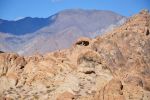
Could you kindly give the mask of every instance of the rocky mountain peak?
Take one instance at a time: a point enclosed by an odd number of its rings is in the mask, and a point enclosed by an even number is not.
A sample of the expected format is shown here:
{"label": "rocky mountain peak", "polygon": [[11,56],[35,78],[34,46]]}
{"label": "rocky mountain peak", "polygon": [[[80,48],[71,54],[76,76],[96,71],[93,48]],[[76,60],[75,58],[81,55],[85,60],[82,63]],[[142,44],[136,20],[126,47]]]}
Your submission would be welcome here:
{"label": "rocky mountain peak", "polygon": [[149,14],[149,10],[148,9],[145,9],[141,10],[140,14]]}
{"label": "rocky mountain peak", "polygon": [[[22,19],[16,21],[0,20],[0,50],[10,52],[15,52],[24,55],[31,55],[38,51],[39,53],[44,54],[58,49],[62,49],[70,47],[77,38],[82,37],[87,37],[94,38],[94,37],[103,33],[103,31],[107,30],[107,27],[111,29],[123,23],[126,18],[126,17],[111,11],[97,10],[92,10],[74,9],[70,9],[68,10],[64,10],[57,13],[47,18],[36,18],[26,17]],[[38,46],[41,45],[41,47]]]}

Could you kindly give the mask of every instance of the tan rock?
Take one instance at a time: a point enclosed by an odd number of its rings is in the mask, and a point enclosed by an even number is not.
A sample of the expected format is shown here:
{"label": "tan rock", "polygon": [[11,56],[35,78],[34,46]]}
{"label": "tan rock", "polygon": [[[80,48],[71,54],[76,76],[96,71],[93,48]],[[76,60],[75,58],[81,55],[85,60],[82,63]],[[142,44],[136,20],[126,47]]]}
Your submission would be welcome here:
{"label": "tan rock", "polygon": [[43,55],[35,55],[28,57],[23,57],[17,54],[9,53],[0,53],[0,99],[27,100],[32,100],[36,99],[43,100],[150,100],[150,36],[149,32],[150,28],[150,15],[147,10],[143,10],[143,11],[136,15],[130,18],[126,23],[110,32],[109,32],[102,36],[99,36],[94,39],[85,38],[81,38],[75,42],[75,43],[70,49],[60,50]]}
{"label": "tan rock", "polygon": [[69,92],[65,92],[61,94],[57,99],[58,100],[72,100],[76,97],[71,93]]}

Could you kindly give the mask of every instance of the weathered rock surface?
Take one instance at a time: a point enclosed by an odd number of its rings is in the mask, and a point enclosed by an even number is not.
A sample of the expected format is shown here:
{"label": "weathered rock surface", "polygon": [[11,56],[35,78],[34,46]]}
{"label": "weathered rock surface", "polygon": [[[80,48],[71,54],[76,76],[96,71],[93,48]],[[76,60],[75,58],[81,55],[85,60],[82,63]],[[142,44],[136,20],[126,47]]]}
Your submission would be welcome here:
{"label": "weathered rock surface", "polygon": [[144,10],[138,14],[132,17],[125,23],[121,26],[112,31],[105,34],[94,39],[82,38],[80,39],[69,49],[52,52],[45,55],[34,55],[30,57],[26,57],[20,56],[16,54],[6,53],[0,53],[0,99],[5,100],[150,100],[150,32],[150,15],[148,11]]}

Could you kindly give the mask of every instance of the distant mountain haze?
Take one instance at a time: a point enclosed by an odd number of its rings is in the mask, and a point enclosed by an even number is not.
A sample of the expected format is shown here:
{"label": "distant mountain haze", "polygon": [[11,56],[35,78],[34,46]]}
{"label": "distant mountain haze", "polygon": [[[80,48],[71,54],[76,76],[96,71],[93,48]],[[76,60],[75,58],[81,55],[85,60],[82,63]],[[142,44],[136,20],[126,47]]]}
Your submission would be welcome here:
{"label": "distant mountain haze", "polygon": [[35,52],[44,53],[59,49],[67,48],[78,38],[83,36],[92,38],[96,36],[100,35],[105,31],[109,29],[111,29],[115,26],[122,24],[126,18],[126,17],[120,15],[111,11],[95,10],[72,9],[71,9],[67,10],[65,10],[51,16],[47,18],[34,18],[28,17],[15,21],[0,20],[0,49],[1,51],[5,51],[16,52],[20,54],[27,54],[29,55],[34,53]]}
{"label": "distant mountain haze", "polygon": [[12,21],[2,20],[1,18],[0,23],[0,30],[1,32],[10,33],[16,35],[23,35],[27,33],[31,33],[34,32],[39,29],[50,24],[52,22],[47,18],[35,18],[27,17],[16,21]]}

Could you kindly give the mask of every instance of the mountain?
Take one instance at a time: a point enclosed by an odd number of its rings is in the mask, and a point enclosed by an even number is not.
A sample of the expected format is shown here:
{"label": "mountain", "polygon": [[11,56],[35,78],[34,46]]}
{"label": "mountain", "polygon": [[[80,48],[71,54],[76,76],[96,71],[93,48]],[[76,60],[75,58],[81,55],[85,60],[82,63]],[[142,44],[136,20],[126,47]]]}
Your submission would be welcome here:
{"label": "mountain", "polygon": [[0,52],[0,99],[4,100],[19,99],[27,100],[31,99],[42,100],[150,100],[150,14],[146,9],[137,14],[130,18],[122,25],[102,35],[92,39],[85,37],[79,38],[70,48],[58,51],[50,52],[44,55],[40,55],[38,54],[27,57],[21,56],[17,54]]}
{"label": "mountain", "polygon": [[39,29],[48,25],[52,22],[51,21],[49,18],[35,18],[27,17],[16,21],[12,21],[4,20],[0,19],[0,32],[6,33],[10,33],[14,35],[23,35],[28,33],[32,33]]}
{"label": "mountain", "polygon": [[[4,33],[6,32],[11,34],[11,36],[6,37],[0,43],[4,43],[8,45],[7,48],[10,52],[17,52],[20,54],[24,54],[29,55],[35,53],[35,52],[44,53],[51,51],[57,50],[58,49],[67,48],[78,38],[84,36],[92,38],[97,36],[98,35],[99,35],[107,29],[111,29],[116,26],[122,24],[126,18],[116,13],[110,11],[94,10],[93,10],[72,9],[68,10],[65,10],[55,14],[49,17],[44,19],[38,18],[26,18],[16,21],[2,21],[0,26],[0,30],[0,31]],[[1,29],[5,29],[3,28],[4,26],[7,31],[5,31],[1,30]],[[2,48],[1,48],[0,49],[4,51],[6,50]],[[9,29],[7,30],[7,28],[11,28],[11,31]],[[15,33],[11,33],[12,30]],[[13,25],[13,27],[9,26]]]}

